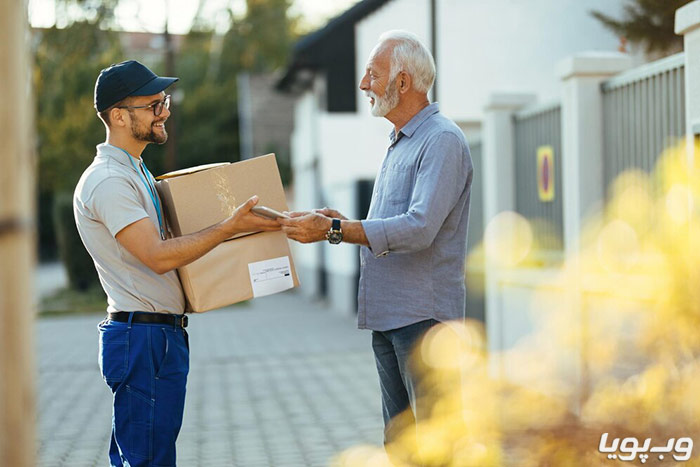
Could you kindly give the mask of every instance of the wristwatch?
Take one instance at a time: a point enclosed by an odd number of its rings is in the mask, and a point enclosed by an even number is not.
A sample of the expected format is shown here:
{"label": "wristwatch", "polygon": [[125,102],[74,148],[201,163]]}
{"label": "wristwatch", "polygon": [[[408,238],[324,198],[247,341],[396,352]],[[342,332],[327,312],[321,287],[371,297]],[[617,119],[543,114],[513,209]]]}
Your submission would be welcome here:
{"label": "wristwatch", "polygon": [[326,233],[326,238],[330,244],[340,244],[343,239],[343,234],[341,228],[341,223],[340,219],[332,219],[331,229]]}

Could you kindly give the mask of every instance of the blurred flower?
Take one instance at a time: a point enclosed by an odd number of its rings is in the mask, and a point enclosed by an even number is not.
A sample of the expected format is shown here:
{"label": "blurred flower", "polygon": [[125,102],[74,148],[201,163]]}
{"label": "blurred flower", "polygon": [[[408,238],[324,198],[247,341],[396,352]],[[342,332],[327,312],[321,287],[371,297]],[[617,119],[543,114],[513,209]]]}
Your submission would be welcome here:
{"label": "blurred flower", "polygon": [[516,212],[508,211],[497,214],[486,226],[484,236],[485,240],[485,248],[487,259],[503,267],[510,267],[515,266],[525,258],[531,250],[533,242],[533,233],[529,222],[522,216]]}

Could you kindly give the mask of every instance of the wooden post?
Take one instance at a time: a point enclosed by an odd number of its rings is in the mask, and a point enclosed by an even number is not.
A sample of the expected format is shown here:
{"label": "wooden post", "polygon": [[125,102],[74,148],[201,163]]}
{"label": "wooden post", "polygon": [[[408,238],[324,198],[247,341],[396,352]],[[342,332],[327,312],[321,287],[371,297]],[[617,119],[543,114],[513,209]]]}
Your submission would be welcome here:
{"label": "wooden post", "polygon": [[0,349],[0,465],[16,467],[34,466],[36,453],[35,438],[33,327],[35,313],[32,302],[32,277],[35,261],[34,200],[34,181],[35,159],[32,141],[32,123],[33,105],[30,93],[30,81],[27,6],[25,0],[2,0],[0,6]]}

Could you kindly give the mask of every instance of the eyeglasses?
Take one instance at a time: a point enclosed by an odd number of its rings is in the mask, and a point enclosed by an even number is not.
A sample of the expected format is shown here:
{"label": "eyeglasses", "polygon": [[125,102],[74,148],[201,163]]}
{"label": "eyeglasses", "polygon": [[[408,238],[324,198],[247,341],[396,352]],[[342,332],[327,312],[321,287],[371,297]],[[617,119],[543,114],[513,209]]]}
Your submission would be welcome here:
{"label": "eyeglasses", "polygon": [[154,116],[160,116],[164,108],[169,109],[170,105],[170,101],[171,95],[166,95],[163,100],[158,101],[147,105],[141,106],[120,106],[116,108],[133,109],[142,109],[153,108],[153,112]]}

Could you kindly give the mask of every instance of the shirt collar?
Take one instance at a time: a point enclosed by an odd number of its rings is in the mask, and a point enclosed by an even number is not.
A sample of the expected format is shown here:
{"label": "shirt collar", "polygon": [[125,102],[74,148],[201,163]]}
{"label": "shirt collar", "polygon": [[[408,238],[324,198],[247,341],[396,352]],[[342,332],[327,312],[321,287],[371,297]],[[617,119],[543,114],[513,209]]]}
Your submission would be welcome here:
{"label": "shirt collar", "polygon": [[117,162],[134,170],[136,167],[141,165],[142,161],[141,159],[132,157],[132,161],[130,161],[130,156],[122,149],[107,143],[102,143],[96,146],[98,155],[109,157]]}
{"label": "shirt collar", "polygon": [[[439,106],[437,102],[435,102],[425,107],[410,119],[399,132],[409,137],[411,137],[421,124],[431,116],[439,112]],[[393,141],[395,138],[395,130],[391,130],[390,137]]]}

